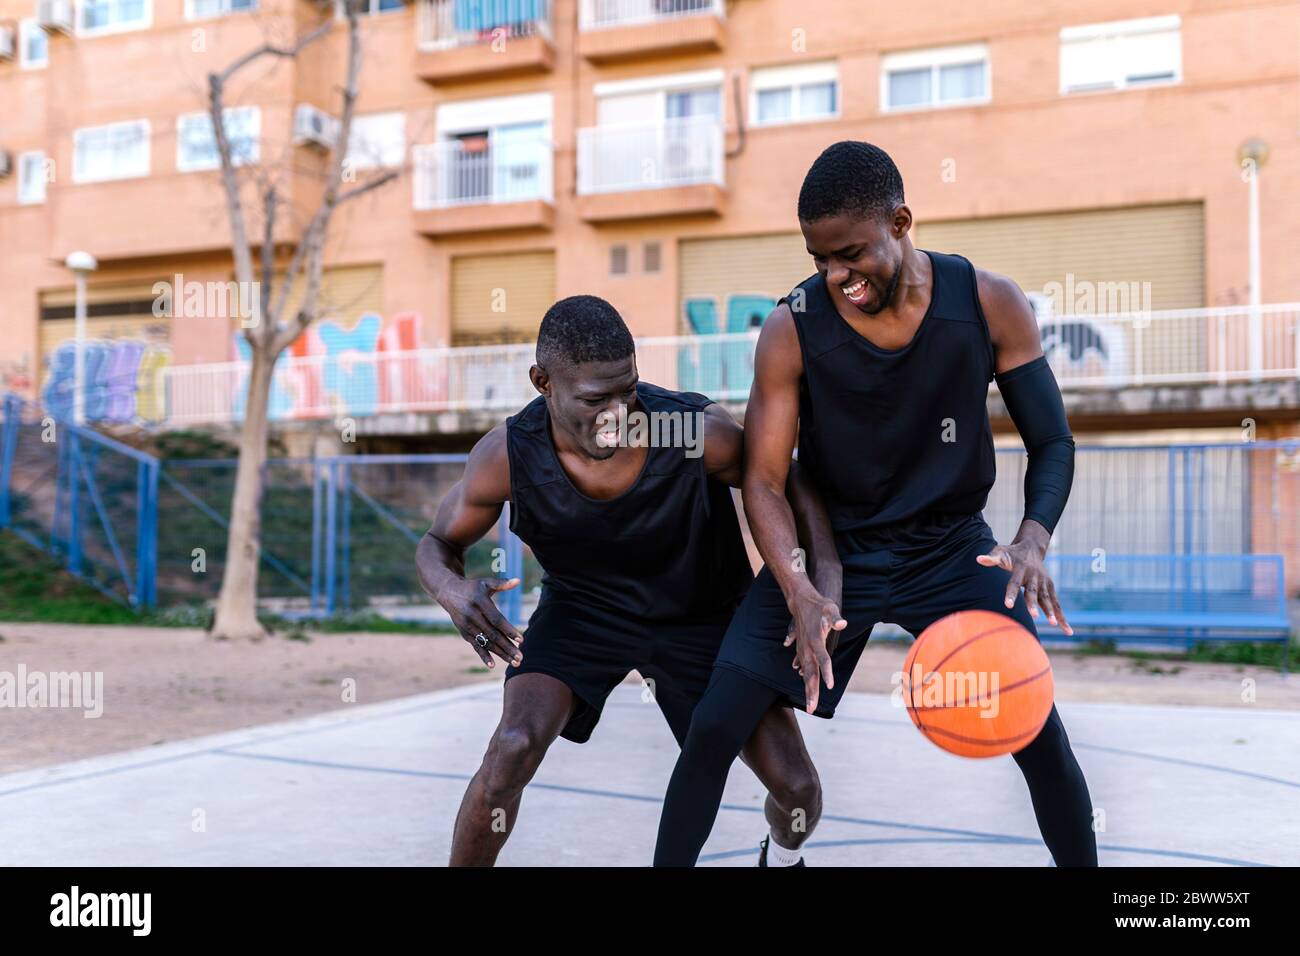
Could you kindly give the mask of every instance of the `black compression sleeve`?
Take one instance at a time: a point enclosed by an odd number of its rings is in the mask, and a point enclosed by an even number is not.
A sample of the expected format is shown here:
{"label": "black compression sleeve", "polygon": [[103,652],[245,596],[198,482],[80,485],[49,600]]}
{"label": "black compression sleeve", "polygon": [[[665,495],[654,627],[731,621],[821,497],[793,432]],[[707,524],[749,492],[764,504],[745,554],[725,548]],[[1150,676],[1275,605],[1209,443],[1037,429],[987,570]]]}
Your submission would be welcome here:
{"label": "black compression sleeve", "polygon": [[1066,416],[1060,390],[1045,357],[1041,357],[995,376],[1004,404],[1026,447],[1028,459],[1024,483],[1024,518],[1036,521],[1052,533],[1067,503],[1073,477],[1075,445]]}

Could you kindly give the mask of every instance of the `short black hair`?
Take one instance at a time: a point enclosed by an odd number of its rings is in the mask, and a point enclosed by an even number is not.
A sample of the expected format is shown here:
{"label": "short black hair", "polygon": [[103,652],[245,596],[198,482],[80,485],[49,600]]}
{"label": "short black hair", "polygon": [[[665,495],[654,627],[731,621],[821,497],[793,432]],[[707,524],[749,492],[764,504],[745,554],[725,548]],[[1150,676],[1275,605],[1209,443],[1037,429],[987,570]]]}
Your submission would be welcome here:
{"label": "short black hair", "polygon": [[844,214],[853,214],[863,217],[888,217],[904,200],[903,182],[897,166],[885,151],[868,142],[847,140],[830,145],[817,157],[805,177],[798,198],[798,216],[801,221],[812,222]]}
{"label": "short black hair", "polygon": [[557,301],[546,312],[540,325],[536,346],[536,363],[544,369],[553,369],[561,364],[571,366],[594,361],[615,361],[635,354],[634,341],[624,321],[616,309],[604,299],[591,295],[575,295]]}

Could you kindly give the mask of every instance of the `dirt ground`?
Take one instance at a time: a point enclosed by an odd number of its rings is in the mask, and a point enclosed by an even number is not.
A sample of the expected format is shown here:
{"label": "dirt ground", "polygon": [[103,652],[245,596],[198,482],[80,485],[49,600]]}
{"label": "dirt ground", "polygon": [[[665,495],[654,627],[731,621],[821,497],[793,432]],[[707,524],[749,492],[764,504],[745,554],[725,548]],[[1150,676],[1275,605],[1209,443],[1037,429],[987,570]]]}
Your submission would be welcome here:
{"label": "dirt ground", "polygon": [[[102,673],[102,715],[91,719],[75,708],[0,707],[0,774],[86,757],[320,713],[352,703],[371,703],[470,683],[498,681],[502,670],[488,672],[459,637],[365,633],[312,634],[305,641],[277,637],[254,645],[212,641],[202,631],[187,629],[0,623],[0,682],[5,674],[63,672]],[[1256,707],[1300,710],[1300,678],[1245,666],[1178,662],[1141,663],[1119,656],[1085,656],[1062,650],[1052,654],[1057,699],[1190,706],[1240,706],[1245,680],[1253,680]],[[904,643],[869,645],[848,688],[853,691],[888,693],[906,652]]]}

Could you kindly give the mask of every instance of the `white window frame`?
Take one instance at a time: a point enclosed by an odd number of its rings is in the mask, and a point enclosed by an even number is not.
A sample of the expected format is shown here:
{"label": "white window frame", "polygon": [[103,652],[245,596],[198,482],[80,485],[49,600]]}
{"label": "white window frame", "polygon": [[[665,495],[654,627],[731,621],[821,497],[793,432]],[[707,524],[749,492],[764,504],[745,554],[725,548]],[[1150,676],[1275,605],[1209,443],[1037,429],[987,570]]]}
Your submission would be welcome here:
{"label": "white window frame", "polygon": [[345,151],[345,162],[354,170],[388,169],[397,168],[404,163],[407,149],[406,116],[403,111],[385,111],[358,115],[354,113],[350,135],[356,137],[358,130],[357,121],[390,120],[396,119],[400,127],[401,141],[400,149],[395,150],[395,161],[390,163],[370,155],[359,155],[354,152],[354,140],[350,140]]}
{"label": "white window frame", "polygon": [[[719,125],[725,124],[727,108],[724,85],[725,73],[720,68],[643,77],[626,80],[597,82],[592,89],[597,102],[597,114],[596,125],[603,128],[628,125],[639,126],[654,123],[663,124],[667,122],[667,99],[670,94],[700,89],[716,89],[719,95]],[[655,106],[653,115],[631,124],[601,122],[600,117],[600,100],[638,93],[655,93]]]}
{"label": "white window frame", "polygon": [[505,126],[539,122],[545,123],[548,139],[553,122],[553,98],[550,92],[524,94],[471,100],[455,101],[439,104],[436,109],[435,119],[436,137],[439,141],[454,138],[457,134]]}
{"label": "white window frame", "polygon": [[[374,16],[389,15],[404,11],[409,4],[404,1],[401,5],[385,10],[377,9],[379,0],[368,0],[367,9],[361,12],[359,16]],[[343,0],[335,0],[334,6],[336,19],[346,19]]]}
{"label": "white window frame", "polygon": [[210,14],[199,14],[195,12],[195,0],[185,0],[184,7],[184,16],[187,21],[201,20],[209,20],[229,16],[260,11],[261,5],[261,0],[251,0],[251,6],[246,9],[236,10],[232,8],[232,0],[221,0],[220,8],[218,12]]}
{"label": "white window frame", "polygon": [[[1181,16],[1173,15],[1110,21],[1062,28],[1059,34],[1058,55],[1060,96],[1070,96],[1118,92],[1127,90],[1179,85],[1183,80]],[[1069,45],[1097,42],[1119,42],[1122,50],[1122,39],[1145,34],[1172,32],[1177,36],[1177,55],[1172,78],[1132,83],[1126,70],[1121,69],[1110,85],[1066,86],[1063,50]],[[1120,67],[1124,66],[1121,58]]]}
{"label": "white window frame", "polygon": [[597,82],[593,86],[593,93],[596,98],[631,93],[660,91],[665,92],[673,92],[690,88],[710,86],[722,86],[726,75],[722,69],[710,69],[658,75],[622,80]]}
{"label": "white window frame", "polygon": [[[75,130],[73,134],[73,182],[77,184],[87,184],[147,177],[151,169],[151,128],[148,119],[141,119],[81,128]],[[77,158],[80,148],[79,141],[85,135],[133,125],[142,129],[144,144],[144,163],[141,169],[129,171],[121,174],[84,176],[79,174]]]}
{"label": "white window frame", "polygon": [[20,68],[26,70],[43,69],[47,67],[49,62],[48,36],[45,40],[45,58],[40,60],[29,59],[27,55],[27,39],[29,35],[38,33],[44,36],[44,32],[35,18],[26,18],[19,22],[18,36]]}
{"label": "white window frame", "polygon": [[[44,175],[47,158],[44,150],[32,150],[19,153],[16,159],[17,173],[17,201],[19,205],[34,205],[43,204],[47,197],[47,182]],[[40,175],[40,191],[39,198],[33,198],[25,196],[25,189],[30,183],[25,175],[26,161],[33,157],[37,158]]]}
{"label": "white window frame", "polygon": [[[990,104],[992,97],[992,65],[988,44],[981,42],[890,53],[882,56],[879,76],[880,96],[880,109],[882,113],[901,113],[970,107]],[[959,100],[940,101],[934,98],[928,104],[892,106],[889,101],[889,77],[891,73],[915,70],[927,67],[931,70],[931,88],[933,97],[938,95],[940,67],[963,65],[982,62],[984,66],[985,89],[982,96]]]}
{"label": "white window frame", "polygon": [[[203,122],[211,133],[211,123],[209,114],[204,112],[194,112],[180,115],[176,124],[176,169],[180,172],[195,172],[216,170],[220,168],[220,158],[218,153],[211,162],[194,162],[187,160],[184,154],[184,139],[182,127],[188,123]],[[253,144],[251,155],[232,156],[235,166],[254,165],[260,162],[261,111],[259,106],[242,106],[240,107],[228,107],[223,110],[223,126],[228,126],[230,116],[237,114],[251,115]]]}
{"label": "white window frame", "polygon": [[86,0],[75,0],[75,31],[77,36],[83,38],[89,38],[148,29],[152,27],[153,21],[153,0],[143,0],[143,14],[142,19],[120,23],[111,23],[104,26],[93,28],[84,27],[84,13],[86,5]]}
{"label": "white window frame", "polygon": [[[841,112],[842,93],[837,62],[833,60],[814,63],[755,68],[751,70],[749,113],[751,128],[761,128],[838,119]],[[800,115],[800,89],[805,86],[821,85],[829,82],[835,85],[835,109],[830,113],[805,117]],[[763,121],[759,118],[759,94],[764,91],[790,89],[792,110],[790,119]]]}

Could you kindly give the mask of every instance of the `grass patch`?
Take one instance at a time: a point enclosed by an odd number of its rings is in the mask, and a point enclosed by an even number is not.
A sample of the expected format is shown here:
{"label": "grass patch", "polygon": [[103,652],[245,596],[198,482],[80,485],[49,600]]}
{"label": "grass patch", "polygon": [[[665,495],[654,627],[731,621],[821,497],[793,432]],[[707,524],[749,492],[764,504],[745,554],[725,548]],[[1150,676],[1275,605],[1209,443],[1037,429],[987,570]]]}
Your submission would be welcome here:
{"label": "grass patch", "polygon": [[1124,649],[1111,640],[1086,641],[1069,651],[1079,657],[1104,655],[1126,657],[1150,673],[1177,673],[1184,668],[1163,669],[1156,667],[1156,662],[1201,663],[1214,663],[1267,668],[1281,671],[1284,659],[1288,659],[1292,668],[1300,661],[1300,642],[1293,633],[1291,637],[1289,659],[1286,647],[1280,643],[1255,643],[1235,641],[1221,643],[1197,641],[1189,651],[1173,650],[1156,652]]}
{"label": "grass patch", "polygon": [[319,633],[363,632],[407,634],[454,634],[458,632],[449,624],[431,624],[392,620],[370,610],[340,612],[328,617],[292,619],[270,614],[259,614],[259,620],[272,631],[300,630],[304,629]]}
{"label": "grass patch", "polygon": [[[214,610],[206,604],[181,604],[139,613],[111,599],[69,573],[59,561],[11,533],[0,531],[0,620],[11,622],[150,626],[209,629]],[[352,631],[417,634],[456,634],[449,624],[421,624],[390,620],[370,610],[335,614],[331,617],[298,621],[272,614],[259,614],[259,618],[268,629],[294,639],[306,640],[305,631],[332,633]]]}
{"label": "grass patch", "polygon": [[49,622],[83,624],[134,624],[140,622],[139,614],[111,600],[93,587],[70,574],[54,559],[12,533],[0,532],[0,619],[13,622]]}

